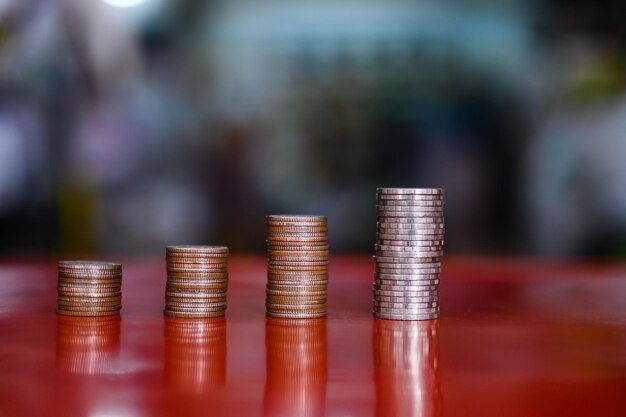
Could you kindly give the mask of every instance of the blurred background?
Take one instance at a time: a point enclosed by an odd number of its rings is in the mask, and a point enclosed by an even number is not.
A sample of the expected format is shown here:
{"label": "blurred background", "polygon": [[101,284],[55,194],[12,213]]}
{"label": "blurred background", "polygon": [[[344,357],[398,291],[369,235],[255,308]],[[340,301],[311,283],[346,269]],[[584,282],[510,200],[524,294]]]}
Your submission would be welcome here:
{"label": "blurred background", "polygon": [[374,252],[375,187],[444,187],[446,192],[447,253],[496,253],[553,256],[625,255],[626,247],[626,9],[623,1],[559,0],[406,1],[388,0],[247,1],[115,0],[0,0],[0,251],[7,253],[87,253],[162,254],[164,245],[176,243],[226,244],[234,251],[251,252],[264,250],[264,215],[272,212],[328,215],[333,252]]}

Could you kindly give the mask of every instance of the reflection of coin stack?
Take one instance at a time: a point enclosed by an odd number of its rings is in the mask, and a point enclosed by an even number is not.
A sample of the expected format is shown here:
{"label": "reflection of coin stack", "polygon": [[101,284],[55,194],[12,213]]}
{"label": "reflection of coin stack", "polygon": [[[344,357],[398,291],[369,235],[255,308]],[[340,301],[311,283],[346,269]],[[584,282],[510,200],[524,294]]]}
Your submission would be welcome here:
{"label": "reflection of coin stack", "polygon": [[437,417],[442,415],[442,400],[440,388],[440,377],[438,365],[439,355],[438,320],[418,322],[414,321],[402,321],[374,320],[374,359],[376,390],[376,417],[395,417],[410,416]]}
{"label": "reflection of coin stack", "polygon": [[96,374],[104,372],[112,359],[118,356],[120,345],[120,328],[121,318],[117,316],[85,318],[81,317],[59,316],[57,320],[57,338],[56,365],[58,369],[71,373],[82,374]]}
{"label": "reflection of coin stack", "polygon": [[210,388],[224,385],[226,378],[226,322],[224,317],[212,318],[182,319],[175,317],[165,317],[165,359],[164,372],[166,385],[186,390],[199,392]]}
{"label": "reflection of coin stack", "polygon": [[266,219],[268,254],[268,279],[266,295],[266,311],[268,316],[286,318],[307,318],[322,317],[326,315],[327,301],[328,267],[329,251],[327,233],[327,219],[322,216],[296,215],[268,215]]}
{"label": "reflection of coin stack", "polygon": [[426,320],[439,317],[439,282],[441,267],[440,259],[443,253],[444,222],[443,217],[443,189],[423,189],[379,188],[377,192],[377,239],[375,247],[376,255],[374,256],[376,267],[374,287],[374,316],[380,318],[398,320]]}
{"label": "reflection of coin stack", "polygon": [[118,315],[121,308],[121,292],[122,268],[120,264],[111,262],[87,261],[60,261],[58,265],[58,283],[57,314],[69,316],[105,316]]}
{"label": "reflection of coin stack", "polygon": [[264,401],[265,415],[281,417],[302,416],[323,416],[325,412],[327,377],[327,358],[326,319],[322,318],[302,320],[268,318],[266,324],[266,360],[267,376]]}
{"label": "reflection of coin stack", "polygon": [[219,317],[224,316],[226,308],[226,297],[228,278],[227,260],[228,256],[228,248],[223,246],[199,246],[182,245],[167,247],[166,259],[167,263],[167,278],[164,315],[175,317]]}

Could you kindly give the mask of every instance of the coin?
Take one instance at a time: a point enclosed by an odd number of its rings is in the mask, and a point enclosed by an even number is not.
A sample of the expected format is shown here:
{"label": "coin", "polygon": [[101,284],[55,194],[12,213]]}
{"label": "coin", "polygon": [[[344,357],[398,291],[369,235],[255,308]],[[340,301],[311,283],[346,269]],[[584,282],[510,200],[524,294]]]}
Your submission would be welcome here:
{"label": "coin", "polygon": [[438,289],[439,280],[432,280],[430,281],[423,281],[416,285],[389,285],[377,283],[376,282],[372,285],[374,290],[393,291],[414,292],[436,290]]}
{"label": "coin", "polygon": [[443,248],[443,242],[427,241],[417,241],[395,240],[378,240],[378,244],[382,247],[408,247],[419,248],[425,250],[439,250]]}
{"label": "coin", "polygon": [[328,290],[326,285],[296,285],[290,286],[277,284],[268,283],[266,287],[268,291],[281,291],[291,293],[296,293],[298,294],[304,291],[313,292],[324,291]]}
{"label": "coin", "polygon": [[329,251],[327,250],[320,251],[298,250],[292,250],[288,251],[284,250],[283,251],[275,250],[268,250],[268,255],[272,257],[272,258],[277,257],[283,257],[290,258],[297,257],[295,258],[306,257],[329,257]]}
{"label": "coin", "polygon": [[168,264],[186,264],[203,265],[207,265],[210,267],[216,266],[220,266],[225,267],[227,264],[227,257],[176,257],[167,255],[166,260]]}
{"label": "coin", "polygon": [[275,280],[287,280],[305,278],[310,277],[310,279],[322,279],[322,277],[326,279],[328,278],[328,270],[307,270],[291,271],[277,270],[271,269],[273,270],[268,271],[268,278]]}
{"label": "coin", "polygon": [[104,311],[75,311],[58,308],[56,311],[57,314],[62,315],[68,316],[89,317],[95,317],[106,316],[119,315],[120,310]]}
{"label": "coin", "polygon": [[283,297],[285,298],[275,297],[266,297],[266,303],[280,306],[281,305],[326,305],[326,299],[324,298],[313,299],[303,298],[291,298]]}
{"label": "coin", "polygon": [[316,215],[266,215],[266,221],[271,222],[321,222],[326,223],[328,219],[324,216]]}
{"label": "coin", "polygon": [[377,205],[382,206],[387,206],[400,207],[404,206],[413,207],[443,207],[444,204],[442,199],[434,199],[404,200],[389,200],[377,198]]}
{"label": "coin", "polygon": [[72,286],[76,285],[83,286],[90,286],[92,285],[97,286],[101,285],[106,286],[116,285],[117,287],[121,286],[121,280],[117,279],[110,280],[108,279],[90,279],[72,278],[58,277],[58,283],[68,286]]}
{"label": "coin", "polygon": [[415,303],[434,301],[439,301],[439,295],[431,295],[433,296],[415,297],[397,297],[377,296],[374,301],[382,302],[405,303],[412,303],[417,302]]}
{"label": "coin", "polygon": [[194,287],[176,286],[172,286],[166,283],[166,292],[179,293],[210,293],[224,295],[226,294],[226,287],[219,289],[214,289],[203,287]]}
{"label": "coin", "polygon": [[443,214],[443,206],[420,206],[416,205],[408,206],[376,205],[377,212],[379,216],[385,216],[390,213],[394,212],[407,212],[413,215],[417,213],[436,213]]}
{"label": "coin", "polygon": [[228,271],[227,267],[205,268],[180,267],[173,267],[169,265],[165,268],[167,272],[180,273],[192,273],[196,274],[215,273],[225,273]]}
{"label": "coin", "polygon": [[167,304],[166,309],[167,311],[176,312],[193,312],[197,313],[206,312],[210,312],[223,311],[225,306],[213,307],[204,306],[200,307],[183,307],[171,305]]}
{"label": "coin", "polygon": [[376,223],[383,224],[401,224],[405,225],[426,224],[436,224],[443,223],[444,219],[443,215],[434,215],[436,216],[424,217],[400,217],[384,216],[386,217],[379,216]]}
{"label": "coin", "polygon": [[438,296],[439,294],[438,286],[429,286],[427,290],[411,291],[407,291],[403,290],[399,291],[395,291],[378,289],[374,289],[373,291],[376,297],[380,296],[389,297],[423,297]]}
{"label": "coin", "polygon": [[326,276],[322,279],[317,279],[317,276],[309,277],[304,277],[300,279],[289,280],[277,279],[273,279],[273,276],[271,276],[269,281],[271,281],[272,285],[285,285],[289,286],[296,285],[328,285],[328,280]]}
{"label": "coin", "polygon": [[376,191],[377,194],[399,194],[422,195],[443,195],[443,189],[439,188],[377,188]]}
{"label": "coin", "polygon": [[269,311],[305,311],[316,312],[321,310],[325,311],[328,307],[326,304],[322,304],[312,305],[309,304],[305,305],[284,304],[280,304],[266,303],[265,308]]}
{"label": "coin", "polygon": [[121,304],[106,305],[96,304],[70,304],[66,303],[64,304],[59,304],[57,308],[67,311],[81,311],[85,312],[96,311],[112,311],[121,309]]}
{"label": "coin", "polygon": [[205,312],[180,312],[174,311],[164,310],[164,315],[171,317],[199,318],[200,317],[204,318],[213,317],[221,317],[225,315],[225,311]]}
{"label": "coin", "polygon": [[324,294],[316,295],[275,295],[269,294],[266,296],[266,300],[275,300],[280,301],[283,303],[296,303],[308,302],[325,303],[327,299],[327,295],[324,291]]}
{"label": "coin", "polygon": [[320,291],[310,291],[306,290],[302,291],[288,291],[280,290],[266,289],[266,294],[269,295],[277,295],[275,296],[283,295],[287,296],[292,295],[299,295],[306,296],[310,295],[313,296],[322,295],[326,296],[327,294],[326,290]]}
{"label": "coin", "polygon": [[287,265],[277,264],[273,262],[268,264],[267,269],[268,273],[280,273],[280,271],[319,271],[328,272],[328,265],[315,265],[305,264]]}
{"label": "coin", "polygon": [[326,316],[326,311],[320,312],[311,313],[299,312],[294,313],[290,312],[274,312],[266,311],[266,317],[287,318],[315,318],[322,317]]}
{"label": "coin", "polygon": [[191,300],[198,299],[217,299],[226,297],[226,291],[206,292],[186,292],[166,291],[166,298],[171,299],[187,299]]}
{"label": "coin", "polygon": [[69,269],[96,270],[121,270],[121,264],[113,262],[97,261],[84,261],[59,261],[58,264],[59,268]]}
{"label": "coin", "polygon": [[192,280],[197,279],[217,279],[228,280],[228,272],[199,273],[185,272],[187,273],[175,272],[169,272],[168,275],[169,278],[173,278],[188,279]]}
{"label": "coin", "polygon": [[439,278],[434,278],[420,279],[413,276],[408,276],[412,279],[398,280],[382,279],[378,278],[373,282],[376,284],[391,286],[408,286],[431,285],[435,285],[441,282],[440,281]]}
{"label": "coin", "polygon": [[296,235],[292,236],[275,236],[269,235],[265,237],[268,243],[277,242],[300,242],[304,243],[317,242],[327,242],[327,235],[321,236],[300,237]]}
{"label": "coin", "polygon": [[377,307],[385,308],[402,309],[406,309],[408,310],[420,308],[421,309],[431,308],[435,308],[439,306],[438,301],[414,302],[405,303],[397,302],[389,302],[373,300],[374,304]]}
{"label": "coin", "polygon": [[266,228],[267,232],[272,233],[326,233],[328,229],[328,225],[312,226],[295,226],[297,225],[281,226],[267,225]]}
{"label": "coin", "polygon": [[192,253],[217,254],[229,254],[229,248],[225,246],[199,245],[172,245],[166,247],[166,252],[173,253]]}
{"label": "coin", "polygon": [[409,224],[408,225],[399,223],[389,223],[389,225],[401,225],[406,227],[390,227],[386,225],[377,225],[377,233],[398,235],[411,234],[428,234],[445,233],[445,231],[443,223]]}

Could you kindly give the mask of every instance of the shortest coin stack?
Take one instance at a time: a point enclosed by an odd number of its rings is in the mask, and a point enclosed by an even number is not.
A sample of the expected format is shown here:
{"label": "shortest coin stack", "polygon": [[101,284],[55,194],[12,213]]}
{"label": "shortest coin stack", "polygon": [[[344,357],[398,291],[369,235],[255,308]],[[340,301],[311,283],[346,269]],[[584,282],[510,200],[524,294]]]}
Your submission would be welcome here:
{"label": "shortest coin stack", "polygon": [[122,306],[121,299],[122,268],[120,264],[111,262],[89,261],[60,261],[58,265],[58,283],[57,314],[69,316],[84,316],[89,317],[118,315]]}
{"label": "shortest coin stack", "polygon": [[268,280],[266,294],[266,313],[268,317],[289,318],[304,318],[325,317],[327,308],[327,295],[329,250],[327,235],[327,219],[323,216],[301,215],[268,215],[266,219],[268,257]]}
{"label": "shortest coin stack", "polygon": [[225,315],[228,278],[227,260],[229,252],[226,246],[202,246],[180,245],[167,247],[166,255],[167,267],[167,278],[164,314],[168,316],[197,318],[202,317],[220,317]]}

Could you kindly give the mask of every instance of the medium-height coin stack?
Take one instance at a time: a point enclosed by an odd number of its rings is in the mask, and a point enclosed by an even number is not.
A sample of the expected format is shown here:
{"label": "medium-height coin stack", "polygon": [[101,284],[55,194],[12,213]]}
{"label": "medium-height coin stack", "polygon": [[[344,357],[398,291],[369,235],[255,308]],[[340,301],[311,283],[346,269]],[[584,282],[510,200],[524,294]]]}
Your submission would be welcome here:
{"label": "medium-height coin stack", "polygon": [[268,215],[266,221],[268,256],[268,280],[266,294],[266,314],[271,317],[290,318],[305,318],[322,317],[326,315],[327,301],[328,268],[329,250],[327,236],[327,219],[323,216],[301,215]]}
{"label": "medium-height coin stack", "polygon": [[439,282],[441,267],[440,259],[443,253],[444,220],[443,215],[443,189],[423,189],[379,188],[377,192],[377,238],[374,258],[376,266],[374,289],[374,317],[397,320],[427,320],[439,317]]}
{"label": "medium-height coin stack", "polygon": [[228,277],[227,261],[229,252],[227,247],[221,246],[202,246],[181,245],[167,247],[166,255],[167,267],[167,278],[164,315],[178,317],[220,317],[225,315]]}
{"label": "medium-height coin stack", "polygon": [[60,261],[58,265],[58,283],[57,314],[71,316],[107,316],[118,315],[121,308],[121,292],[122,268],[120,264],[111,262],[89,261]]}

